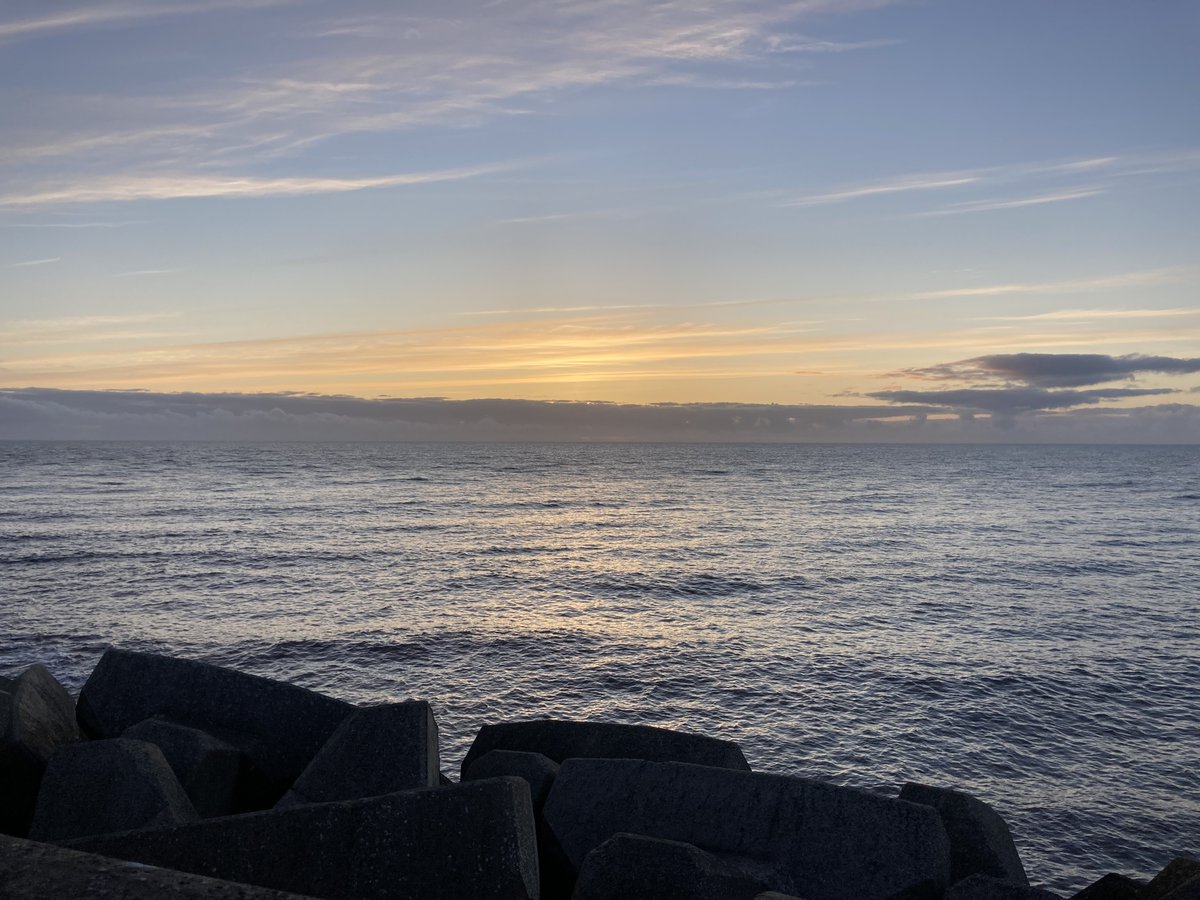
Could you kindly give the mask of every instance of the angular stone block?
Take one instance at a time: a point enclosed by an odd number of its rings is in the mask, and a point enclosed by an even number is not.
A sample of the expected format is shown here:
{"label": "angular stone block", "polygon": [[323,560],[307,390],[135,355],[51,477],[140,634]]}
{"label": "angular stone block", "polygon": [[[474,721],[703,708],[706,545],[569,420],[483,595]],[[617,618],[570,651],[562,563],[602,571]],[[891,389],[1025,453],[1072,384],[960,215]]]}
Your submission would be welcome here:
{"label": "angular stone block", "polygon": [[974,874],[982,874],[1027,886],[1028,880],[1007,824],[989,805],[967,793],[909,782],[904,785],[898,797],[902,800],[932,806],[940,815],[950,841],[951,865],[951,882],[955,883]]}
{"label": "angular stone block", "polygon": [[1109,873],[1071,897],[1070,900],[1140,900],[1144,886],[1140,883],[1125,876],[1115,873]]}
{"label": "angular stone block", "polygon": [[240,884],[88,854],[48,844],[0,836],[0,896],[8,900],[47,900],[51,898],[101,898],[108,900],[306,900],[299,895]]}
{"label": "angular stone block", "polygon": [[48,760],[56,749],[78,741],[81,737],[75,718],[75,705],[69,694],[44,666],[34,664],[17,677],[0,679],[0,798],[0,832],[22,836],[27,833],[33,814],[38,791]]}
{"label": "angular stone block", "polygon": [[976,874],[954,884],[944,895],[944,900],[1060,900],[1059,896],[1048,891],[985,875]]}
{"label": "angular stone block", "polygon": [[203,730],[233,744],[246,753],[249,770],[262,781],[260,805],[274,803],[302,771],[353,707],[349,704],[302,688],[200,662],[110,648],[106,651],[82,689],[77,707],[80,726],[93,737],[111,738],[143,720],[159,716]]}
{"label": "angular stone block", "polygon": [[568,759],[563,763],[542,815],[576,872],[588,853],[616,833],[627,832],[694,844],[710,852],[754,857],[770,867],[769,888],[815,900],[880,900],[925,881],[944,887],[949,880],[949,844],[939,816],[929,807],[806,779],[684,764],[621,759]]}
{"label": "angular stone block", "polygon": [[482,726],[462,763],[461,772],[465,773],[476,759],[486,753],[498,749],[539,753],[558,763],[571,757],[637,759],[681,762],[746,771],[750,768],[740,748],[734,742],[648,726],[608,723],[541,719]]}
{"label": "angular stone block", "polygon": [[523,778],[529,784],[535,812],[541,810],[559,771],[559,766],[547,757],[538,753],[502,750],[494,750],[477,757],[462,776],[463,782],[502,776],[514,776]]}
{"label": "angular stone block", "polygon": [[1144,891],[1144,900],[1165,900],[1173,892],[1183,887],[1192,880],[1200,878],[1200,860],[1187,857],[1177,857],[1169,863],[1149,882]]}
{"label": "angular stone block", "polygon": [[735,860],[719,858],[690,844],[630,834],[616,834],[591,851],[583,861],[571,900],[627,900],[638,896],[660,900],[752,900],[768,886],[753,874],[754,863],[750,860]]}
{"label": "angular stone block", "polygon": [[344,720],[276,806],[281,809],[308,803],[355,799],[412,789],[438,786],[440,782],[438,730],[430,705],[423,701],[409,701],[356,710]]}
{"label": "angular stone block", "polygon": [[466,898],[505,900],[537,900],[538,876],[532,809],[527,784],[518,778],[500,778],[463,785],[407,791],[372,798],[310,805],[206,820],[172,828],[97,837],[70,843],[74,849],[240,882],[324,898],[356,898],[360,900],[460,900]]}
{"label": "angular stone block", "polygon": [[237,791],[243,755],[236,747],[201,730],[160,718],[145,720],[125,730],[121,737],[149,742],[159,747],[200,816],[209,817],[232,814],[237,811]]}
{"label": "angular stone block", "polygon": [[134,829],[177,824],[197,819],[196,812],[159,748],[146,742],[126,739],[113,739],[84,742],[60,748],[51,757],[44,776],[30,831],[31,839],[50,842]]}

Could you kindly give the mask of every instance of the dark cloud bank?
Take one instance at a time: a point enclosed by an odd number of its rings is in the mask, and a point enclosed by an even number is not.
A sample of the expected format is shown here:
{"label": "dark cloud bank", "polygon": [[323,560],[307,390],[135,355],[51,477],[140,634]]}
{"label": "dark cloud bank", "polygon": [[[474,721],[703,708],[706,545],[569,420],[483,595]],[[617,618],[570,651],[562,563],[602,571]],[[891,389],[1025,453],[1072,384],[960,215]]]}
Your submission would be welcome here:
{"label": "dark cloud bank", "polygon": [[1200,358],[1179,358],[1134,354],[1116,357],[1102,354],[1055,354],[1019,353],[992,355],[922,368],[904,370],[901,374],[926,380],[965,380],[1014,383],[1041,388],[1076,388],[1129,379],[1144,373],[1178,375],[1200,373]]}
{"label": "dark cloud bank", "polygon": [[1036,389],[878,392],[876,405],[632,404],[533,401],[490,399],[459,401],[430,398],[368,400],[350,397],[295,394],[158,393],[138,391],[87,391],[28,388],[0,390],[0,439],[205,440],[471,440],[583,440],[833,442],[1103,442],[1200,443],[1200,406],[1178,403],[1118,410],[1094,408],[1102,400],[1163,392],[1159,390],[1115,389],[1058,393]]}

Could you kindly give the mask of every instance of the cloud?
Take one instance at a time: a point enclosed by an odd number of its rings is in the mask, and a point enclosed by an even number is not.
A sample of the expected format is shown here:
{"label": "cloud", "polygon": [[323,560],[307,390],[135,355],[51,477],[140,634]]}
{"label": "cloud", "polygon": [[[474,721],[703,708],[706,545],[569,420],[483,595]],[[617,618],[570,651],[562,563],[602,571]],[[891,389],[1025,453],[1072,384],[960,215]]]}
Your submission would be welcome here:
{"label": "cloud", "polygon": [[987,211],[1022,208],[1069,201],[1097,196],[1105,193],[1105,189],[1097,188],[1083,189],[1064,191],[1006,200],[994,200],[972,201],[954,204],[937,210],[923,212],[919,215],[930,216],[951,215]]}
{"label": "cloud", "polygon": [[222,197],[279,197],[360,191],[372,188],[386,188],[464,180],[515,168],[516,163],[508,162],[467,168],[435,170],[362,178],[314,178],[308,177],[266,178],[246,176],[215,176],[193,175],[167,176],[135,176],[86,181],[32,192],[0,195],[0,207],[34,207],[47,205]]}
{"label": "cloud", "polygon": [[93,4],[89,6],[75,7],[32,18],[6,21],[0,21],[0,41],[34,37],[49,33],[117,25],[135,25],[163,17],[193,15],[221,11],[252,10],[281,5],[295,0],[208,0],[202,3],[180,3],[161,0],[152,4],[125,3]]}
{"label": "cloud", "polygon": [[985,412],[1008,416],[1036,411],[1069,409],[1074,407],[1097,404],[1103,401],[1176,393],[1171,389],[1111,388],[1082,391],[1072,390],[1048,390],[1033,387],[984,389],[974,388],[947,390],[890,390],[867,393],[868,397],[889,402],[907,404],[929,404],[940,405],[955,411]]}
{"label": "cloud", "polygon": [[1176,375],[1200,372],[1200,358],[1180,358],[1134,354],[1119,356],[1092,354],[1017,353],[990,355],[927,367],[906,369],[897,374],[924,380],[991,381],[1015,382],[1038,388],[1075,388],[1132,378],[1143,373]]}
{"label": "cloud", "polygon": [[1117,319],[1132,319],[1200,316],[1200,308],[1167,308],[1163,309],[1066,309],[1034,314],[1014,316],[992,316],[979,318],[990,321],[1087,321]]}
{"label": "cloud", "polygon": [[273,441],[286,440],[386,441],[421,440],[513,441],[528,440],[604,441],[609,440],[796,442],[1012,442],[1195,442],[1200,439],[1200,406],[1175,404],[1115,410],[1093,408],[1058,412],[1033,411],[1022,416],[958,414],[944,405],[779,405],[731,403],[635,404],[485,399],[456,401],[436,398],[364,399],[350,396],[286,393],[163,393],[139,391],[73,391],[28,388],[0,390],[0,439],[197,440]]}
{"label": "cloud", "polygon": [[49,257],[29,260],[11,263],[7,266],[10,268],[24,268],[39,267],[60,262],[63,258],[59,257]]}
{"label": "cloud", "polygon": [[635,404],[487,399],[454,401],[438,398],[370,399],[342,396],[284,393],[267,394],[157,393],[137,391],[69,391],[30,388],[0,391],[0,439],[62,437],[79,439],[348,440],[462,439],[469,440],[554,439],[564,440],[655,439],[702,440],[803,440],[838,439],[861,432],[865,440],[884,422],[908,424],[935,411],[927,407],[786,405],[722,403]]}
{"label": "cloud", "polygon": [[798,197],[779,204],[785,207],[800,207],[819,206],[845,202],[875,196],[958,187],[977,183],[981,176],[977,174],[967,173],[950,173],[939,175],[911,175],[865,185],[861,185],[831,192]]}

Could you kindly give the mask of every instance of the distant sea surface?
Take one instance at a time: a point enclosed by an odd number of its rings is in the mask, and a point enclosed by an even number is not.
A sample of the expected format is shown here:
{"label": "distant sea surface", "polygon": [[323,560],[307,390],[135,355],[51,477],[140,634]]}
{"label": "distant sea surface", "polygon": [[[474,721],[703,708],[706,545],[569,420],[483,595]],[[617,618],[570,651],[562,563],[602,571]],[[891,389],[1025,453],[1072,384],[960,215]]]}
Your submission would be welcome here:
{"label": "distant sea surface", "polygon": [[549,715],[653,724],[737,740],[755,768],[894,793],[906,779],[963,788],[992,804],[1008,819],[1032,880],[1066,893],[1111,870],[1147,877],[1175,854],[1200,851],[1200,447],[281,444],[6,443],[0,443],[0,672],[41,661],[77,690],[107,644],[197,658],[300,684],[361,704],[419,697],[434,703],[442,735],[443,767],[453,773],[481,723]]}

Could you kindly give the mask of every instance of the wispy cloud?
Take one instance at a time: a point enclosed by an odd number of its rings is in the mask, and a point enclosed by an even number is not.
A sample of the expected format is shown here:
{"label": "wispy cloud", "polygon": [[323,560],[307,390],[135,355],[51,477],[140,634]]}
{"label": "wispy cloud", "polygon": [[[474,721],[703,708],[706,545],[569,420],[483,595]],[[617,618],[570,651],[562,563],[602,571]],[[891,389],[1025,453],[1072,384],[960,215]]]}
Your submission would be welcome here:
{"label": "wispy cloud", "polygon": [[803,196],[786,201],[779,205],[786,207],[800,207],[819,206],[845,202],[873,196],[935,190],[974,184],[980,181],[982,176],[970,173],[915,176],[904,176],[897,178],[843,189],[836,191]]}
{"label": "wispy cloud", "polygon": [[1026,315],[977,317],[983,320],[998,321],[1084,321],[1122,319],[1168,318],[1179,317],[1200,316],[1200,308],[1168,308],[1164,309],[1066,309]]}
{"label": "wispy cloud", "polygon": [[293,196],[358,191],[375,188],[387,188],[463,180],[512,169],[519,163],[507,162],[473,167],[355,178],[299,177],[277,178],[191,175],[169,176],[133,176],[87,181],[31,192],[0,195],[0,207],[36,207],[54,205],[196,198]]}
{"label": "wispy cloud", "polygon": [[1019,208],[1071,201],[1097,196],[1106,193],[1105,189],[1099,188],[1082,189],[1056,192],[1005,200],[983,200],[958,203],[936,210],[927,211],[917,214],[924,216],[939,216]]}
{"label": "wispy cloud", "polygon": [[48,258],[43,258],[21,261],[8,264],[8,268],[21,268],[38,267],[61,262],[62,257],[50,257]]}
{"label": "wispy cloud", "polygon": [[251,10],[287,4],[296,0],[208,0],[202,3],[181,3],[165,0],[155,3],[112,3],[73,7],[36,17],[16,20],[0,21],[0,41],[33,37],[48,33],[105,26],[134,24],[167,17],[195,15],[220,11]]}

